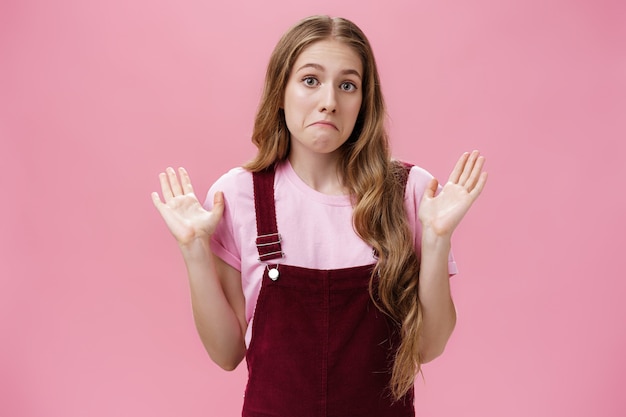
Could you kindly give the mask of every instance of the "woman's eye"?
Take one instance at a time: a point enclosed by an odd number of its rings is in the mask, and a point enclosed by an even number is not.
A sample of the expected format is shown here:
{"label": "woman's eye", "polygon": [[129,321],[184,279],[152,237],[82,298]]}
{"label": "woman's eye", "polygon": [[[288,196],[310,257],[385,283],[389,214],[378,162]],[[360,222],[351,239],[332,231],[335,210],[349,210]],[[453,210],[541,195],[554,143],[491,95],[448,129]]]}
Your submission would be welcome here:
{"label": "woman's eye", "polygon": [[343,91],[347,91],[348,92],[356,90],[356,85],[350,82],[343,82],[340,87]]}
{"label": "woman's eye", "polygon": [[316,79],[313,77],[305,77],[303,80],[304,84],[309,87],[313,87],[317,85],[318,83],[317,79]]}

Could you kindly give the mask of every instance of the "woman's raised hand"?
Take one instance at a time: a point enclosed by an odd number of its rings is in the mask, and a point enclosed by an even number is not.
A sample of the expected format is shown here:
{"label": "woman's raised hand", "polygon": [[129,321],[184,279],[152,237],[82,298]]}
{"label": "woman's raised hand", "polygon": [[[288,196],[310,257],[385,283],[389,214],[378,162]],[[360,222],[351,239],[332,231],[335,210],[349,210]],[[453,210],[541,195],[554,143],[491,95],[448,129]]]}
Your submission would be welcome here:
{"label": "woman's raised hand", "polygon": [[465,215],[473,203],[477,199],[484,187],[487,179],[487,173],[482,171],[485,160],[477,151],[464,153],[459,159],[449,177],[448,181],[443,187],[440,193],[435,196],[438,186],[437,179],[432,179],[425,191],[419,207],[419,217],[424,228],[428,228],[437,235],[449,237]]}
{"label": "woman's raised hand", "polygon": [[159,178],[164,201],[162,201],[156,191],[151,194],[153,203],[163,218],[169,229],[180,245],[184,246],[198,239],[208,239],[214,232],[222,216],[224,207],[223,193],[219,192],[215,194],[213,211],[206,211],[195,195],[189,176],[185,169],[181,167],[178,171],[180,180],[173,168],[169,167],[166,171],[159,174]]}

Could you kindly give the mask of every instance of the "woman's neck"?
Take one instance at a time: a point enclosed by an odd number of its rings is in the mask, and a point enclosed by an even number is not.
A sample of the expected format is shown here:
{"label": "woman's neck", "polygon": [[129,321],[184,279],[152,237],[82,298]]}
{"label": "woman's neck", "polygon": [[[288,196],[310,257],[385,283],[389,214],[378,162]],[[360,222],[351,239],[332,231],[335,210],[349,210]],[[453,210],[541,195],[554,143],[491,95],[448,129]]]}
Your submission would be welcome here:
{"label": "woman's neck", "polygon": [[338,160],[337,156],[328,154],[313,158],[305,158],[290,154],[288,158],[293,169],[300,179],[311,188],[321,193],[329,195],[343,195],[348,194],[348,190],[343,186],[343,182],[338,167]]}

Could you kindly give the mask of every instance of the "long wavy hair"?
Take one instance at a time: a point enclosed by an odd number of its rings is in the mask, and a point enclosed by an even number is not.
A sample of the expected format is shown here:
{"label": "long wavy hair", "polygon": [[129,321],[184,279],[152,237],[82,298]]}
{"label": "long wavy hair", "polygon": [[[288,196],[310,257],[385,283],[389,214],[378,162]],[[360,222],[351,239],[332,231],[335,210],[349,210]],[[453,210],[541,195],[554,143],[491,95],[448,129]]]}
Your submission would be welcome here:
{"label": "long wavy hair", "polygon": [[343,42],[349,46],[360,56],[364,71],[362,85],[362,103],[353,132],[341,148],[338,168],[353,201],[353,226],[360,238],[373,247],[378,259],[370,280],[370,293],[377,307],[391,318],[396,325],[400,342],[393,361],[390,389],[395,399],[399,400],[411,389],[421,365],[419,343],[422,314],[418,294],[419,261],[415,252],[412,233],[409,227],[404,206],[404,188],[402,179],[407,175],[404,167],[391,159],[386,128],[386,110],[373,51],[364,33],[352,22],[344,18],[324,16],[311,16],[292,26],[280,39],[269,60],[263,92],[255,120],[252,141],[259,149],[255,158],[243,167],[253,172],[261,171],[288,157],[290,146],[290,136],[282,109],[283,95],[294,63],[304,49],[315,42],[330,39]]}

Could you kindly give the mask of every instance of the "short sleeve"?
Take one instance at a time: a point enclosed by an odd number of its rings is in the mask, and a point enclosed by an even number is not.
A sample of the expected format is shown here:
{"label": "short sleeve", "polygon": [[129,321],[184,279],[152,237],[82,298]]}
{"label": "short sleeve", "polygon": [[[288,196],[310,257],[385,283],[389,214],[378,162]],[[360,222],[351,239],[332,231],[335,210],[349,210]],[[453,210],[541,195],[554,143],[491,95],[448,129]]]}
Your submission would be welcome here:
{"label": "short sleeve", "polygon": [[215,193],[219,191],[223,192],[225,205],[223,216],[211,238],[210,244],[212,252],[221,259],[228,264],[239,271],[241,271],[241,248],[239,242],[239,236],[235,235],[234,228],[236,212],[237,187],[236,185],[237,169],[233,169],[221,177],[210,187],[203,205],[205,209],[212,210]]}
{"label": "short sleeve", "polygon": [[[406,186],[405,197],[405,206],[407,213],[409,225],[413,232],[415,251],[421,257],[421,242],[422,230],[421,223],[418,216],[419,205],[424,192],[433,175],[424,169],[418,166],[413,166],[410,171]],[[450,277],[459,273],[452,249],[449,254],[448,265],[448,269]],[[442,188],[440,184],[438,193]]]}

